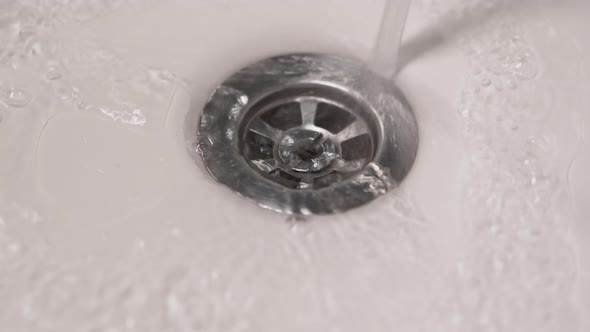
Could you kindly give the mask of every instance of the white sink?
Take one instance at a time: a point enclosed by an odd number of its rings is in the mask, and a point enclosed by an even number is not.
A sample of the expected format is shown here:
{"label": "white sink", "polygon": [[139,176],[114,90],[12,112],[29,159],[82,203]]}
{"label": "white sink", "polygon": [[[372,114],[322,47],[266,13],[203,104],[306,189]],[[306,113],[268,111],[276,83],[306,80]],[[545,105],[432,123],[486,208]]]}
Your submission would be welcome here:
{"label": "white sink", "polygon": [[123,1],[104,2],[66,1],[59,5],[40,1],[0,3],[0,293],[0,331],[8,331],[420,331],[590,331],[590,203],[590,153],[590,84],[589,2],[583,0],[499,2],[414,0],[407,28],[398,83],[415,110],[420,128],[420,147],[416,164],[401,188],[371,204],[344,214],[300,220],[265,210],[216,183],[188,153],[183,134],[190,96],[203,105],[217,84],[243,66],[272,55],[294,52],[326,52],[368,59],[377,33],[383,2],[321,0]]}

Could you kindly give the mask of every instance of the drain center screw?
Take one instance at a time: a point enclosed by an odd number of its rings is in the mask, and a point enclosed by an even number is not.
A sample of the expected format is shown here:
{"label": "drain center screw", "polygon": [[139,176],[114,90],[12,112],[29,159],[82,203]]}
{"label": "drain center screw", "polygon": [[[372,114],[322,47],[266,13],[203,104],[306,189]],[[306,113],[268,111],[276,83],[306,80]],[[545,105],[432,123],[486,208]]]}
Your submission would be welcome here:
{"label": "drain center screw", "polygon": [[279,157],[286,167],[295,172],[308,173],[317,173],[329,167],[333,161],[339,157],[336,146],[330,139],[324,139],[324,135],[320,132],[302,129],[296,129],[287,133],[279,143],[278,152]]}

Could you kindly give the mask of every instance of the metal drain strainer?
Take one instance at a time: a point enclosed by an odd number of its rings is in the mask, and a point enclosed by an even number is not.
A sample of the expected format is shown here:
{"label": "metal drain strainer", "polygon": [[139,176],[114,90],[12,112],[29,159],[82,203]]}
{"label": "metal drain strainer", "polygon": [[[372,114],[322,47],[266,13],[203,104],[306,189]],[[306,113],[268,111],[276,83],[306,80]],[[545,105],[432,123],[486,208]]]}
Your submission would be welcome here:
{"label": "metal drain strainer", "polygon": [[368,71],[362,63],[342,57],[310,54],[295,54],[271,58],[249,66],[236,73],[217,88],[209,100],[201,117],[197,135],[198,151],[211,175],[240,194],[255,200],[263,207],[290,214],[325,214],[343,211],[366,204],[397,186],[408,173],[414,161],[418,145],[418,132],[414,116],[400,92],[384,80]]}

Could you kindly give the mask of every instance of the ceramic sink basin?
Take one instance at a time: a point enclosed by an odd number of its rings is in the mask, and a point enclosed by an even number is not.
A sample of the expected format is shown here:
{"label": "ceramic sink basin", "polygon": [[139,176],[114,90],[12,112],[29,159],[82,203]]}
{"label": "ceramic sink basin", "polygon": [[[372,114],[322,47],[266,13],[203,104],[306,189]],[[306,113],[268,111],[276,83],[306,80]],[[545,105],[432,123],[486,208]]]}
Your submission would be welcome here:
{"label": "ceramic sink basin", "polygon": [[588,1],[450,1],[414,0],[403,43],[397,84],[413,107],[420,130],[420,146],[414,167],[400,188],[370,204],[340,215],[298,218],[267,211],[214,181],[199,160],[191,159],[185,139],[190,99],[203,106],[215,87],[236,70],[269,56],[294,52],[336,53],[364,60],[370,58],[384,5],[382,1],[291,0],[157,1],[6,1],[0,4],[0,330],[14,332],[57,331],[489,331],[590,331],[590,175],[590,111],[590,22]]}

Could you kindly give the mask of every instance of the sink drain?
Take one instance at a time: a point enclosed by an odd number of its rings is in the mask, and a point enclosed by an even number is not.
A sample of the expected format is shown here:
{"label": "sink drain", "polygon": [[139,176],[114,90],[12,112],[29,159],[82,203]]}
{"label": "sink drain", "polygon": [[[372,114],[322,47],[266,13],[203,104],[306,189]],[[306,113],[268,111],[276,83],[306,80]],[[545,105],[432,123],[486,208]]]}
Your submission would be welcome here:
{"label": "sink drain", "polygon": [[209,100],[201,116],[197,135],[199,152],[211,175],[240,194],[256,201],[263,207],[290,214],[328,214],[347,210],[367,203],[395,188],[406,176],[414,161],[418,144],[418,132],[414,116],[400,92],[385,81],[367,70],[361,62],[335,56],[307,54],[293,54],[264,60],[240,70],[217,88]]}
{"label": "sink drain", "polygon": [[336,88],[316,83],[300,83],[293,86],[288,86],[253,105],[251,111],[251,117],[242,124],[238,137],[242,138],[240,152],[253,168],[268,179],[291,189],[317,189],[329,186],[355,174],[370,162],[375,153],[374,148],[378,139],[378,128],[370,125],[371,119],[362,115],[363,106],[354,99],[345,97],[343,92]]}

